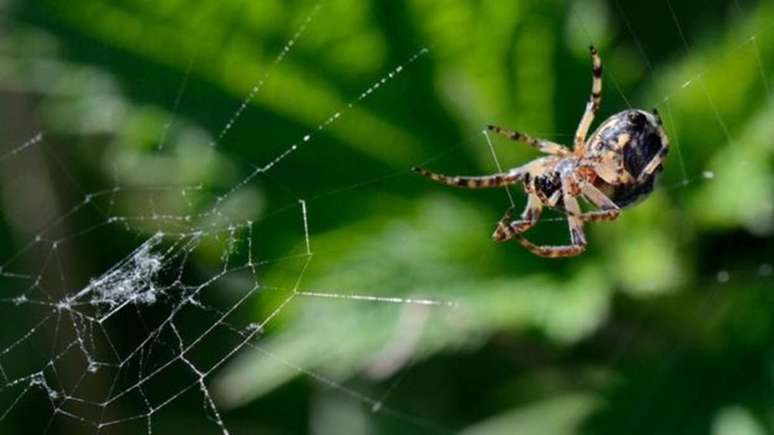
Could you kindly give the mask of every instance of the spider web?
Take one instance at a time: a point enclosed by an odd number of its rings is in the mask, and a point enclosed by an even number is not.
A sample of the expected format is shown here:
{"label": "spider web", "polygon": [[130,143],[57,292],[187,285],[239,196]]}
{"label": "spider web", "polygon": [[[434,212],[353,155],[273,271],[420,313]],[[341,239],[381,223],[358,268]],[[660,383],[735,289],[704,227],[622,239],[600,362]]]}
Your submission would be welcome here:
{"label": "spider web", "polygon": [[[158,424],[159,415],[178,405],[198,401],[212,433],[234,433],[222,404],[242,403],[243,398],[230,396],[246,378],[220,372],[245,353],[258,354],[295,376],[303,376],[363,403],[372,413],[394,419],[420,432],[451,432],[451,427],[387,404],[402,378],[395,375],[411,356],[418,339],[409,333],[369,369],[375,379],[391,380],[381,392],[371,395],[340,381],[338,377],[295,363],[293,357],[275,353],[262,343],[276,334],[275,325],[303,299],[313,304],[338,303],[388,304],[402,308],[403,332],[426,327],[429,308],[451,316],[465,311],[464,302],[456,298],[425,297],[386,290],[380,294],[360,293],[341,288],[323,290],[306,287],[304,279],[311,265],[323,255],[315,251],[314,202],[355,191],[367,191],[369,184],[410,175],[405,171],[367,179],[315,198],[298,198],[281,205],[271,205],[263,216],[247,218],[233,211],[238,197],[260,179],[270,180],[275,168],[289,160],[379,92],[389,92],[392,81],[416,68],[432,50],[418,47],[339,107],[332,107],[313,129],[306,131],[262,162],[244,162],[253,168],[246,175],[226,185],[203,207],[200,202],[211,185],[162,185],[138,188],[117,184],[98,191],[82,192],[79,199],[58,210],[54,196],[40,214],[49,221],[43,223],[21,207],[12,221],[30,234],[9,257],[3,259],[0,277],[6,290],[0,304],[8,320],[0,341],[0,422],[16,413],[29,414],[45,403],[50,414],[27,425],[29,433],[51,432],[63,428],[100,433],[166,433],[171,429]],[[713,113],[713,126],[721,131],[727,147],[739,145],[704,77],[708,67],[700,62],[679,82],[654,91],[650,103],[662,111],[675,146],[677,182],[660,187],[666,190],[687,190],[691,185],[716,183],[715,171],[710,163],[692,174],[678,134],[685,127],[676,123],[681,96],[697,90]],[[313,5],[305,17],[247,91],[241,103],[212,136],[196,135],[213,153],[247,114],[251,105],[282,64],[305,39],[323,4]],[[122,250],[126,254],[98,271],[77,272],[78,245],[112,238],[117,232],[130,236],[110,253]],[[29,138],[9,145],[10,149],[0,155],[0,165],[33,168],[49,146],[45,133],[32,129]],[[768,27],[745,32],[726,63],[749,57],[759,65],[759,81],[769,108],[773,99],[758,39]],[[156,133],[159,153],[174,145],[173,134],[181,122],[175,115],[184,102],[192,67],[202,60],[192,57],[175,95],[169,120]],[[278,253],[262,244],[262,231],[270,230],[272,219],[296,219],[297,229],[292,247]],[[710,277],[724,284],[740,274],[753,273],[765,281],[773,271],[765,260],[750,270],[716,270]],[[503,168],[492,138],[473,132],[469,140],[489,152],[493,166]],[[667,11],[688,57],[693,51],[680,18],[667,0]],[[615,92],[628,104],[640,107],[620,89],[615,72],[606,69],[607,94]],[[592,20],[580,10],[572,13],[588,43],[597,40],[591,29]],[[460,144],[426,160],[442,161],[465,145]],[[651,75],[659,75],[639,41],[639,51]],[[564,225],[563,217],[545,219],[554,230]],[[626,10],[619,14],[636,42],[638,33],[626,20]],[[186,211],[162,209],[170,198]],[[451,335],[455,331],[442,324],[440,334]],[[516,205],[516,196],[506,189],[510,205]],[[216,257],[204,266],[200,257]],[[127,209],[127,204],[141,204],[146,207]],[[260,300],[266,310],[255,314]],[[212,379],[220,375],[220,381],[213,388]],[[282,269],[281,280],[271,274]],[[11,177],[22,177],[10,168]],[[746,10],[736,2],[741,15]],[[760,216],[750,221],[758,226]],[[79,275],[90,277],[79,283]]]}
{"label": "spider web", "polygon": [[[299,233],[306,251],[270,261],[255,258],[253,221],[233,219],[221,211],[224,204],[257,177],[268,172],[290,156],[428,52],[422,48],[374,82],[267,163],[258,166],[222,194],[204,211],[196,212],[188,198],[203,186],[160,186],[145,192],[131,192],[119,186],[85,194],[80,202],[36,232],[32,240],[2,265],[2,278],[22,282],[23,292],[1,300],[15,311],[29,310],[38,321],[4,347],[0,354],[3,397],[7,399],[0,420],[23,405],[28,396],[41,393],[50,404],[53,414],[41,430],[48,431],[56,418],[66,417],[102,434],[119,425],[142,421],[150,435],[153,431],[153,416],[193,390],[202,397],[205,414],[222,433],[230,433],[205,381],[226,362],[247,346],[260,350],[259,341],[269,323],[298,297],[346,298],[386,303],[453,306],[451,302],[412,298],[345,295],[301,290],[304,272],[312,257],[306,201],[298,199]],[[68,245],[113,225],[142,237],[149,225],[160,228],[119,261],[81,287],[73,288],[67,278],[62,251]],[[135,195],[177,194],[191,206],[190,214],[178,215],[160,213],[123,215],[114,210],[122,196]],[[317,4],[208,146],[215,147],[228,134],[272,74],[272,68],[281,63],[301,37],[319,9]],[[219,244],[221,268],[205,279],[191,280],[185,275],[193,255],[205,243]],[[259,276],[264,265],[294,259],[303,263],[292,287],[271,287],[260,283]],[[262,321],[236,324],[230,320],[254,299],[267,292],[279,293],[280,302]],[[356,398],[377,409],[422,425],[419,421],[383,406],[381,402],[285,361],[272,354],[273,360]],[[209,294],[221,281],[243,273],[253,281],[234,298],[218,303]],[[52,348],[38,361],[14,362],[13,354],[52,333]],[[58,228],[88,208],[102,215],[101,222],[73,233],[57,235]],[[122,349],[110,338],[117,333],[113,324],[124,325],[128,322],[143,331],[136,344]],[[31,251],[42,251],[43,263],[38,271],[30,274],[13,271]],[[3,162],[44,142],[43,133],[38,134],[2,155]],[[197,355],[198,348],[207,340],[226,340],[219,356]],[[174,116],[163,128],[157,149],[163,150]],[[198,318],[196,331],[179,327],[190,316]],[[141,406],[138,413],[122,413],[125,401]],[[59,365],[80,365],[80,376],[70,377],[79,370],[68,367],[64,376]],[[177,108],[186,87],[188,73],[174,102]]]}

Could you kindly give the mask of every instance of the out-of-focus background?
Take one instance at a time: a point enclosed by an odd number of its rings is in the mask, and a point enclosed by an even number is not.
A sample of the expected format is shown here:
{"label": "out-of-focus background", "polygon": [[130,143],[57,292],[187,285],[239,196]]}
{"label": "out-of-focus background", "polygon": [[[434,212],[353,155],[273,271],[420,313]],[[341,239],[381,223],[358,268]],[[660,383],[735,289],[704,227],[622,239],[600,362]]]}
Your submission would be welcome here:
{"label": "out-of-focus background", "polygon": [[[214,2],[119,0],[0,0],[0,431],[4,434],[169,434],[185,432],[200,434],[414,434],[460,432],[467,434],[774,434],[774,243],[774,5],[768,1],[730,0],[628,2],[616,0],[528,1],[227,0]],[[588,44],[599,46],[605,67],[604,102],[597,122],[629,106],[660,109],[673,144],[662,179],[653,195],[612,222],[588,225],[589,249],[582,257],[560,260],[537,259],[516,244],[494,245],[489,237],[509,202],[505,191],[460,191],[433,184],[407,170],[417,164],[448,174],[494,173],[493,151],[503,166],[515,166],[538,156],[526,146],[492,136],[492,150],[480,130],[490,122],[569,144],[591,89]],[[549,212],[529,237],[547,244],[568,239],[565,219]],[[520,207],[525,196],[514,187],[512,197]]]}

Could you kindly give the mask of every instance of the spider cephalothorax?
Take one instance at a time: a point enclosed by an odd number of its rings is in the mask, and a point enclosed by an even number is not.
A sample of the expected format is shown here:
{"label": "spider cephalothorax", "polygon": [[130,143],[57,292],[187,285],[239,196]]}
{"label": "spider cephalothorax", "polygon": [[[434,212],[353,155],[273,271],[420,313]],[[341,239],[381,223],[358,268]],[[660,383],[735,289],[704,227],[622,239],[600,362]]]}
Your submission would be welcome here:
{"label": "spider cephalothorax", "polygon": [[[669,148],[669,143],[660,118],[655,110],[651,113],[637,109],[626,110],[610,117],[587,139],[588,131],[600,106],[602,86],[602,65],[597,50],[591,46],[593,65],[592,94],[576,131],[573,150],[556,143],[499,127],[489,126],[489,130],[514,140],[526,143],[549,155],[502,173],[475,177],[448,176],[430,172],[421,168],[413,168],[420,174],[444,184],[464,188],[492,188],[522,183],[528,196],[527,205],[519,220],[512,220],[513,209],[508,209],[498,224],[493,236],[494,241],[503,242],[514,239],[535,254],[546,257],[566,257],[578,255],[585,250],[586,242],[583,226],[584,222],[612,220],[618,217],[621,208],[633,204],[650,193]],[[522,234],[536,224],[545,205],[567,213],[571,244],[558,246],[539,246],[526,239]],[[597,208],[593,211],[581,211],[577,197],[583,197]]]}

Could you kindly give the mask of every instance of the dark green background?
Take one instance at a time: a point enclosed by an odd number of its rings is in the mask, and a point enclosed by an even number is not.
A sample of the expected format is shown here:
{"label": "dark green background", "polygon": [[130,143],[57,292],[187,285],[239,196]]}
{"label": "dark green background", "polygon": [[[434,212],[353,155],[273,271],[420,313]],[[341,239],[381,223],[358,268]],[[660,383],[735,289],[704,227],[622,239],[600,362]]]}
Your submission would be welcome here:
{"label": "dark green background", "polygon": [[[231,434],[339,433],[594,434],[758,434],[774,432],[774,281],[771,270],[774,221],[774,5],[767,1],[432,1],[327,0],[316,7],[313,1],[49,0],[0,1],[0,183],[0,251],[2,264],[0,348],[6,348],[56,309],[10,302],[40,276],[42,284],[30,296],[56,301],[81,289],[155,233],[205,229],[205,236],[181,266],[169,264],[168,276],[182,269],[187,282],[205,282],[221,270],[224,251],[239,265],[251,255],[262,263],[256,273],[233,273],[207,286],[196,306],[174,318],[188,344],[257,282],[264,286],[188,355],[200,368],[224,361],[205,381]],[[605,95],[600,120],[629,106],[660,109],[673,145],[662,180],[653,195],[612,222],[588,225],[588,252],[575,259],[547,260],[532,256],[516,244],[494,245],[489,236],[509,203],[504,191],[460,191],[433,184],[408,172],[416,164],[449,174],[479,174],[497,170],[481,128],[490,122],[569,144],[590,90],[589,43],[599,46],[605,67]],[[38,328],[30,339],[0,355],[4,374],[0,413],[24,390],[10,380],[38,370],[75,336],[66,310],[58,339],[51,323]],[[94,427],[55,413],[41,389],[32,389],[0,422],[0,433],[98,433]],[[195,387],[152,416],[153,434],[220,433]],[[122,356],[148,334],[140,319],[152,325],[166,319],[177,295],[119,317],[104,328]],[[47,382],[69,393],[86,370],[85,356],[72,351],[49,367]],[[146,383],[154,405],[177,385],[191,385],[191,371],[181,365]],[[492,137],[500,163],[512,167],[537,156],[527,146]],[[293,295],[295,291],[454,302],[454,307]],[[530,238],[558,244],[567,239],[566,222],[549,212]],[[79,385],[73,396],[101,401],[112,378],[102,370]],[[102,415],[105,421],[148,412],[141,396],[131,395]],[[261,335],[234,357],[223,359],[240,341],[235,331],[270,318]],[[152,368],[176,354],[169,337],[160,337],[145,363]],[[232,194],[229,190],[254,170],[270,162],[295,144],[300,148]],[[104,427],[100,433],[146,433],[145,419]],[[96,422],[100,407],[67,403],[63,409]],[[307,201],[312,257],[306,256],[300,198]],[[281,62],[273,62],[309,16],[309,25]],[[404,69],[365,98],[358,97],[399,65]],[[258,82],[261,87],[227,131],[223,129]],[[40,130],[45,141],[8,154]],[[221,215],[200,217],[222,196]],[[121,189],[82,206],[87,194]],[[106,346],[100,331],[89,331],[99,348]],[[62,245],[33,242],[40,233]],[[252,232],[227,226],[253,221]],[[337,111],[341,117],[319,129]],[[524,194],[513,188],[518,206]],[[30,274],[18,280],[7,273]]]}

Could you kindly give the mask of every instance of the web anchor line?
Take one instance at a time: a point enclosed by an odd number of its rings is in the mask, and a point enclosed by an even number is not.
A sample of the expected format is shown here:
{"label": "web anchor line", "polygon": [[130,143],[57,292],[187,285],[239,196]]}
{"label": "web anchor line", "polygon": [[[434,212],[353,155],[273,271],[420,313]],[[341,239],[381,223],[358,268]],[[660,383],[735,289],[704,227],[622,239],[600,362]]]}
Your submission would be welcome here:
{"label": "web anchor line", "polygon": [[303,222],[304,232],[304,236],[306,251],[306,255],[311,256],[312,255],[311,248],[309,232],[307,208],[306,201],[302,199],[298,199],[302,209]]}
{"label": "web anchor line", "polygon": [[315,128],[311,131],[307,133],[298,141],[294,143],[268,163],[263,166],[257,167],[237,184],[233,186],[224,194],[216,198],[215,202],[211,208],[202,214],[202,218],[213,215],[220,215],[220,208],[225,201],[229,197],[249,183],[259,175],[267,172],[294,153],[303,145],[310,142],[315,136],[319,134],[342,117],[344,113],[354,108],[356,104],[362,102],[382,86],[399,75],[408,66],[414,63],[421,57],[425,55],[430,51],[426,48],[422,48],[413,55],[404,63],[396,66],[391,70],[359,94],[356,98],[352,100],[342,109],[334,112]]}
{"label": "web anchor line", "polygon": [[25,150],[29,148],[42,142],[43,140],[43,132],[39,132],[20,145],[6,152],[0,156],[0,163],[6,159],[19,154]]}
{"label": "web anchor line", "polygon": [[377,302],[395,304],[408,304],[432,306],[443,306],[455,308],[459,305],[454,301],[443,301],[423,298],[401,297],[388,297],[382,296],[347,293],[339,293],[323,291],[307,290],[299,290],[297,295],[318,298],[341,299],[359,301]]}
{"label": "web anchor line", "polygon": [[268,79],[269,79],[274,68],[284,60],[311,23],[321,8],[321,1],[318,1],[306,18],[294,34],[283,47],[279,53],[270,64],[267,70],[258,82],[253,86],[248,94],[214,139],[209,144],[210,147],[216,147],[234,126],[237,121],[242,115],[247,108],[260,92]]}

